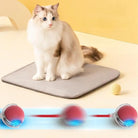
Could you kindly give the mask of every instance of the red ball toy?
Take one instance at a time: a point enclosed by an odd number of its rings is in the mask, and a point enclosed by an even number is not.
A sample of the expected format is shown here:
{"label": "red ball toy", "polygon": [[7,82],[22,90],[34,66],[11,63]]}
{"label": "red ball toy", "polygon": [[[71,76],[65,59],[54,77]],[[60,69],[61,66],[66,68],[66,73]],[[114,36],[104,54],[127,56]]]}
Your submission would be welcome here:
{"label": "red ball toy", "polygon": [[20,107],[15,104],[12,104],[8,105],[3,109],[2,114],[2,120],[4,124],[10,127],[18,127],[19,126],[23,123],[24,119],[24,112]]}
{"label": "red ball toy", "polygon": [[78,126],[82,124],[84,122],[85,118],[85,111],[80,107],[75,105],[71,105],[71,106],[66,107],[63,111],[61,116],[65,123],[66,124],[70,126]]}
{"label": "red ball toy", "polygon": [[128,104],[124,104],[120,106],[119,106],[113,116],[114,119],[117,124],[124,127],[129,127],[134,125],[135,124],[138,117],[137,111],[132,106]]}

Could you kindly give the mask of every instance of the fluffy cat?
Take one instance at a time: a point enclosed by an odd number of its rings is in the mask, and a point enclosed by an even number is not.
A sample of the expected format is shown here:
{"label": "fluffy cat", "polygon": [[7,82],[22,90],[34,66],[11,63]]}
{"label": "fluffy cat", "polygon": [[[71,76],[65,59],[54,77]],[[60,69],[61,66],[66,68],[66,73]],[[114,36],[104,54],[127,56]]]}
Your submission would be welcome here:
{"label": "fluffy cat", "polygon": [[102,56],[102,54],[96,49],[92,47],[90,48],[84,46],[80,46],[79,40],[78,39],[72,29],[66,22],[59,20],[59,16],[57,11],[59,4],[54,5],[44,6],[36,5],[32,18],[29,20],[28,25],[27,31],[28,37],[29,42],[33,45],[34,49],[34,53],[36,68],[36,74],[34,75],[32,79],[35,80],[39,80],[46,79],[46,81],[54,81],[56,78],[56,76],[60,76],[63,79],[68,79],[72,77],[74,75],[79,73],[83,71],[83,66],[85,62],[83,59],[88,58],[92,60],[99,60]]}

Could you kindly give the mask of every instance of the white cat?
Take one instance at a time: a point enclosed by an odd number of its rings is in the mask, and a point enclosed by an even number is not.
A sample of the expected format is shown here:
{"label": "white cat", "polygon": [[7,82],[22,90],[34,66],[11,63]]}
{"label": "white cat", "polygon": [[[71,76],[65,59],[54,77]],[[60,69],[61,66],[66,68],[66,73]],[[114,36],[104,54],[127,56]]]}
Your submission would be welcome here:
{"label": "white cat", "polygon": [[28,39],[32,45],[33,45],[34,49],[35,62],[37,71],[35,75],[33,76],[33,80],[41,80],[45,78],[47,82],[48,81],[54,81],[56,78],[56,76],[60,76],[63,79],[68,79],[72,77],[74,75],[79,73],[83,71],[84,57],[90,58],[91,55],[91,59],[99,60],[102,56],[102,55],[98,50],[94,48],[90,48],[83,46],[81,47],[79,41],[76,36],[72,29],[67,23],[62,21],[58,18],[59,16],[57,11],[59,4],[54,5],[44,6],[36,5],[33,16],[29,21],[27,30],[28,38]]}

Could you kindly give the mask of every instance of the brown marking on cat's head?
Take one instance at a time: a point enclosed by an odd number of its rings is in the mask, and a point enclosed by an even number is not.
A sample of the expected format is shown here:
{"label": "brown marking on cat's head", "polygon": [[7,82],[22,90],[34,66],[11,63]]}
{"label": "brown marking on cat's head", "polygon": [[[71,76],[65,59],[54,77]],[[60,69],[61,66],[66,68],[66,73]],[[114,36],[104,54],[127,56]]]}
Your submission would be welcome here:
{"label": "brown marking on cat's head", "polygon": [[54,5],[51,5],[51,7],[53,10],[57,10],[57,9],[59,5],[59,3],[58,3]]}
{"label": "brown marking on cat's head", "polygon": [[38,4],[37,4],[34,10],[34,14],[36,14],[36,15],[40,12],[44,10],[44,7],[43,7]]}
{"label": "brown marking on cat's head", "polygon": [[44,10],[44,8],[38,4],[37,4],[35,8],[34,9],[33,14],[33,18],[35,18],[40,12]]}
{"label": "brown marking on cat's head", "polygon": [[34,9],[33,16],[32,20],[33,19],[35,23],[41,26],[45,29],[49,29],[53,28],[56,24],[56,21],[58,21],[58,17],[59,17],[57,9],[58,9],[59,3],[58,3],[54,5],[45,6],[41,6],[37,4],[35,8]]}

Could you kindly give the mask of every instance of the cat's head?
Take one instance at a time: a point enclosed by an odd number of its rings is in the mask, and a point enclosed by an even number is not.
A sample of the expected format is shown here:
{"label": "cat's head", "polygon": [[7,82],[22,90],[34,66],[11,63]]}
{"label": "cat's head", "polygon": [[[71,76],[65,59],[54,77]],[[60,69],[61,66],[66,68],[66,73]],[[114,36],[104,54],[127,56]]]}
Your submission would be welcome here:
{"label": "cat's head", "polygon": [[58,2],[56,5],[43,6],[37,5],[36,6],[34,10],[33,19],[35,22],[43,28],[46,29],[51,29],[55,27],[56,25],[57,20],[58,22],[58,13],[57,11],[59,4]]}

